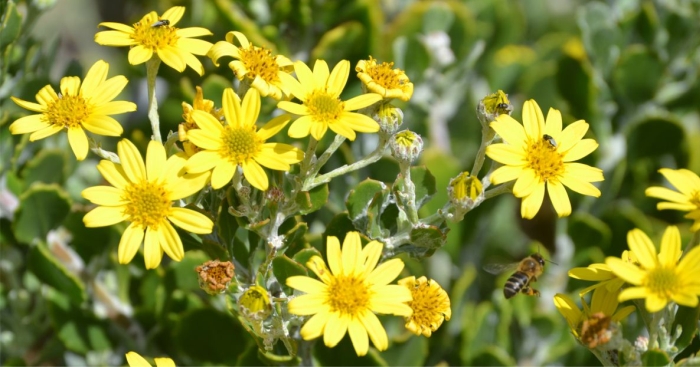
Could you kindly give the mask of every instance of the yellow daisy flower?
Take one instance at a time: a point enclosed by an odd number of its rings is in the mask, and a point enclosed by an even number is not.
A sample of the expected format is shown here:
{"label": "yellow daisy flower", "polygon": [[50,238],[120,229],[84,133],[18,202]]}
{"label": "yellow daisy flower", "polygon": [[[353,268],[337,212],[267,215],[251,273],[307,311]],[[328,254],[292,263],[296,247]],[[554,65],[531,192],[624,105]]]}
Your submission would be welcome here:
{"label": "yellow daisy flower", "polygon": [[183,114],[182,116],[185,121],[178,125],[178,139],[182,142],[184,150],[188,157],[193,155],[201,150],[187,139],[187,131],[198,128],[192,116],[193,111],[198,110],[211,114],[215,118],[220,121],[224,121],[223,110],[214,108],[214,102],[203,98],[203,92],[201,87],[197,86],[196,89],[196,94],[192,105],[182,101]]}
{"label": "yellow daisy flower", "polygon": [[[293,63],[287,57],[280,55],[273,55],[271,50],[251,44],[245,35],[237,31],[227,32],[226,41],[218,41],[211,49],[208,54],[216,66],[219,66],[218,59],[224,56],[229,56],[237,59],[230,62],[229,66],[239,80],[243,81],[244,79],[264,97],[269,96],[277,100],[286,98],[289,92],[282,82],[281,74],[290,74],[293,70]],[[234,46],[234,36],[242,46]]]}
{"label": "yellow daisy flower", "polygon": [[290,121],[290,116],[285,114],[274,118],[258,130],[256,124],[260,109],[260,93],[255,89],[248,90],[242,102],[230,87],[223,93],[223,110],[226,122],[225,126],[210,114],[202,111],[194,110],[192,117],[200,129],[188,131],[188,139],[202,150],[191,157],[185,166],[186,172],[197,173],[205,172],[213,169],[211,180],[212,188],[217,189],[230,182],[238,166],[242,167],[244,177],[256,188],[263,191],[268,189],[268,178],[261,165],[275,170],[290,171],[290,165],[300,162],[304,155],[303,151],[288,144],[276,143],[265,143],[265,141],[281,130]]}
{"label": "yellow daisy flower", "polygon": [[534,100],[527,100],[523,108],[523,126],[507,114],[501,114],[490,125],[502,138],[505,143],[489,145],[486,149],[486,154],[492,159],[504,165],[493,172],[490,179],[494,185],[518,179],[513,188],[514,195],[519,198],[523,198],[521,206],[521,214],[523,218],[531,219],[536,215],[542,204],[546,187],[554,207],[560,218],[571,214],[571,205],[565,187],[582,194],[599,197],[601,192],[590,182],[604,181],[602,170],[584,164],[572,162],[588,155],[598,147],[598,143],[592,139],[582,139],[590,126],[583,120],[576,121],[562,130],[562,122],[561,113],[555,109],[549,109],[546,122],[540,108]]}
{"label": "yellow daisy flower", "polygon": [[385,62],[378,64],[376,59],[370,56],[368,60],[360,60],[355,69],[357,76],[362,82],[364,87],[370,92],[379,94],[385,99],[391,99],[396,98],[407,102],[412,96],[414,87],[403,70],[397,68],[393,68],[394,62],[389,63]]}
{"label": "yellow daisy flower", "polygon": [[644,192],[648,196],[668,201],[657,203],[657,210],[672,209],[670,210],[690,211],[685,217],[695,221],[691,228],[693,232],[700,230],[700,177],[695,173],[686,169],[673,170],[673,169],[662,168],[658,171],[679,191],[674,191],[665,187],[650,187]]}
{"label": "yellow daisy flower", "polygon": [[155,53],[160,60],[177,71],[183,72],[188,65],[200,75],[204,75],[204,68],[202,64],[194,55],[206,55],[212,46],[210,42],[193,38],[212,34],[208,29],[200,27],[178,28],[174,26],[181,20],[186,7],[177,6],[169,9],[159,17],[156,12],[150,12],[132,26],[113,22],[105,22],[98,24],[114,30],[98,32],[95,36],[95,42],[101,45],[121,47],[122,46],[130,46],[128,57],[129,64],[138,65],[151,59]]}
{"label": "yellow daisy flower", "polygon": [[381,100],[381,95],[374,93],[367,93],[343,102],[339,97],[345,86],[349,75],[350,67],[349,61],[343,60],[337,64],[331,73],[326,62],[322,60],[317,60],[312,71],[305,63],[298,61],[294,66],[298,81],[289,74],[279,74],[283,82],[293,95],[300,100],[302,104],[285,101],[278,102],[278,108],[297,115],[302,116],[294,121],[288,131],[289,136],[295,138],[303,138],[310,134],[317,140],[321,140],[329,127],[335,133],[354,141],[357,132],[373,133],[379,130],[378,122],[367,116],[353,111],[367,107]]}
{"label": "yellow daisy flower", "polygon": [[109,65],[102,60],[98,60],[88,71],[82,83],[79,78],[74,76],[62,78],[60,82],[60,91],[58,95],[50,85],[45,86],[37,93],[36,97],[38,104],[11,97],[16,104],[23,108],[40,113],[23,117],[13,122],[9,128],[12,134],[20,134],[31,133],[30,141],[40,140],[66,129],[70,145],[77,160],[85,160],[89,150],[89,144],[84,129],[96,134],[108,136],[120,136],[123,131],[122,126],[109,115],[119,114],[136,110],[136,104],[126,101],[112,101],[124,88],[129,81],[123,76],[117,76],[107,79]]}
{"label": "yellow daisy flower", "polygon": [[645,305],[648,312],[657,312],[664,308],[668,302],[673,301],[680,305],[691,307],[697,306],[700,292],[700,247],[696,247],[691,250],[681,259],[681,239],[677,226],[668,226],[662,238],[660,251],[657,257],[655,246],[646,234],[637,228],[628,232],[627,240],[629,247],[637,257],[640,267],[615,257],[608,257],[605,262],[612,270],[614,274],[634,286],[623,290],[618,298],[620,302],[632,299],[646,299]]}
{"label": "yellow daisy flower", "polygon": [[329,269],[320,257],[314,256],[306,264],[317,276],[321,281],[305,276],[292,276],[287,279],[286,285],[306,293],[291,300],[288,305],[289,313],[305,316],[313,315],[304,325],[301,330],[301,335],[306,341],[323,335],[325,346],[334,347],[348,333],[358,356],[366,355],[369,347],[368,336],[379,351],[388,349],[388,338],[386,332],[375,313],[390,314],[407,317],[412,314],[412,310],[406,303],[412,301],[411,292],[406,287],[399,285],[389,285],[402,271],[404,265],[401,259],[391,259],[377,266],[382,253],[383,244],[377,241],[372,241],[362,248],[359,232],[348,232],[345,238],[342,251],[338,237],[327,236],[327,253]]}
{"label": "yellow daisy flower", "polygon": [[399,279],[398,284],[403,286],[410,290],[412,295],[413,300],[408,303],[413,312],[411,316],[405,318],[406,322],[405,327],[417,335],[422,335],[429,337],[440,327],[444,320],[450,321],[451,315],[450,300],[444,289],[442,289],[438,283],[433,280],[429,280],[424,276],[416,279],[414,275],[400,280]]}
{"label": "yellow daisy flower", "polygon": [[173,201],[191,196],[202,188],[208,179],[208,174],[185,176],[180,175],[186,160],[184,154],[173,155],[166,160],[166,153],[162,144],[152,140],[148,146],[145,164],[136,146],[128,140],[124,139],[117,144],[117,151],[121,164],[115,164],[107,160],[102,160],[97,167],[104,178],[113,186],[97,186],[88,188],[82,191],[82,197],[99,206],[86,214],[83,219],[86,227],[103,227],[126,221],[131,222],[121,237],[118,250],[118,259],[121,264],[127,264],[132,260],[145,238],[144,253],[146,268],[153,269],[159,265],[164,251],[175,261],[181,261],[184,255],[183,243],[171,223],[191,233],[204,234],[212,233],[213,222],[204,215],[193,210],[173,206]]}
{"label": "yellow daisy flower", "polygon": [[566,320],[574,336],[591,349],[597,345],[606,343],[609,339],[609,329],[606,327],[601,330],[596,330],[601,333],[592,333],[593,328],[588,327],[594,323],[617,322],[621,321],[629,315],[635,310],[635,306],[628,306],[618,309],[619,302],[618,298],[619,290],[612,291],[605,287],[598,287],[593,293],[590,306],[581,298],[583,310],[579,309],[573,299],[567,295],[557,293],[554,297],[554,302],[556,307]]}
{"label": "yellow daisy flower", "polygon": [[[126,353],[127,364],[128,363],[130,367],[151,367],[151,364],[144,358],[136,352],[131,351],[131,352]],[[173,360],[169,358],[154,358],[154,361],[157,367],[174,367],[176,366]]]}

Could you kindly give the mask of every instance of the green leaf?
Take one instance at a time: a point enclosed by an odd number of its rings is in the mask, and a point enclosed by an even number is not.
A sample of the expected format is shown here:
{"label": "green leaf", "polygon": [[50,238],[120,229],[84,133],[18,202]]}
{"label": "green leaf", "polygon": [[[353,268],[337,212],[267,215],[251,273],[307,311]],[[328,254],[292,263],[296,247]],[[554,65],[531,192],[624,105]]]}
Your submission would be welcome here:
{"label": "green leaf", "polygon": [[382,228],[381,216],[390,199],[389,191],[388,189],[376,193],[369,206],[367,212],[366,227],[361,227],[358,223],[354,223],[355,227],[360,229],[361,232],[366,232],[369,236],[373,238],[388,237],[389,235],[388,231]]}
{"label": "green leaf", "polygon": [[668,365],[671,361],[668,355],[664,352],[660,350],[656,349],[652,349],[645,352],[642,356],[642,366],[664,366]]}
{"label": "green leaf", "polygon": [[334,236],[338,238],[341,242],[344,238],[346,233],[357,230],[348,216],[346,212],[335,215],[331,220],[326,227],[323,237],[323,251],[325,254],[325,250],[326,238],[329,236]]}
{"label": "green leaf", "polygon": [[664,66],[657,56],[652,51],[641,45],[633,45],[626,48],[623,52],[616,67],[613,71],[613,81],[616,88],[621,94],[633,102],[640,103],[652,99],[660,83],[664,73]]}
{"label": "green leaf", "polygon": [[429,226],[422,228],[413,228],[410,233],[410,244],[398,247],[400,251],[409,253],[412,257],[420,257],[431,256],[435,250],[443,246],[446,240],[446,236],[437,226]]}
{"label": "green leaf", "polygon": [[308,248],[300,251],[295,254],[293,258],[295,262],[296,262],[305,266],[307,264],[311,257],[316,256],[323,258],[323,256],[317,249],[313,248]]}
{"label": "green leaf", "polygon": [[234,241],[239,224],[235,217],[228,212],[228,208],[229,206],[227,197],[222,202],[219,214],[216,223],[216,228],[217,234],[227,250],[229,255],[235,252],[234,249]]}
{"label": "green leaf", "polygon": [[415,366],[417,367],[425,365],[425,361],[429,353],[428,338],[412,336],[404,342],[394,342],[390,348],[382,353],[382,355],[390,366]]}
{"label": "green leaf", "polygon": [[300,192],[296,197],[296,201],[300,208],[300,214],[307,214],[318,210],[323,207],[328,200],[329,195],[329,191],[328,184],[324,184],[314,188],[307,192]]}
{"label": "green leaf", "polygon": [[66,155],[63,151],[57,150],[41,150],[38,154],[29,161],[22,171],[22,176],[27,186],[37,181],[49,184],[53,183],[60,184],[64,182],[66,175],[65,173]]}
{"label": "green leaf", "polygon": [[304,236],[308,231],[308,227],[307,223],[303,222],[298,222],[295,226],[284,234],[284,240],[286,248],[285,253],[288,256],[294,256],[298,251],[302,250],[306,242]]}
{"label": "green leaf", "polygon": [[[244,352],[250,339],[246,334],[238,322],[229,315],[210,308],[201,308],[187,313],[178,321],[175,327],[173,340],[178,351],[186,354],[196,360],[208,363],[228,365],[234,365],[237,357]],[[206,332],[218,329],[221,332]]]}
{"label": "green leaf", "polygon": [[91,228],[86,227],[83,221],[86,212],[82,210],[71,212],[62,225],[71,233],[73,238],[70,244],[82,258],[86,263],[95,256],[97,256],[113,248],[112,246],[118,244],[120,237],[117,228],[120,226],[111,226]]}
{"label": "green leaf", "polygon": [[385,189],[386,189],[386,185],[384,183],[370,179],[360,182],[353,190],[351,190],[346,201],[346,205],[350,219],[354,222],[359,220],[367,215],[367,209],[375,195]]}
{"label": "green leaf", "polygon": [[22,24],[22,16],[17,9],[13,0],[9,0],[5,9],[5,12],[2,17],[3,22],[0,28],[2,31],[0,33],[0,50],[4,49],[5,46],[15,41],[21,32]]}
{"label": "green leaf", "polygon": [[360,22],[354,21],[349,21],[339,25],[332,29],[325,31],[311,52],[311,59],[321,59],[328,60],[329,65],[334,65],[348,55],[349,50],[358,51],[367,49],[367,40],[365,27]]}
{"label": "green leaf", "polygon": [[47,296],[49,308],[49,313],[52,323],[57,331],[58,338],[65,346],[69,350],[77,353],[84,354],[90,352],[106,351],[112,348],[108,335],[109,326],[102,320],[97,319],[91,312],[87,312],[80,307],[69,302],[64,295],[58,292],[50,292]]}
{"label": "green leaf", "polygon": [[671,333],[674,334],[678,326],[682,327],[682,332],[680,336],[675,342],[675,346],[681,351],[688,346],[696,335],[698,328],[698,320],[700,317],[700,305],[695,307],[679,306],[671,329]]}
{"label": "green leaf", "polygon": [[288,277],[302,275],[306,276],[308,273],[303,265],[295,261],[284,255],[282,255],[274,258],[272,262],[273,269],[273,273],[278,280],[281,285],[286,286],[286,280]]}
{"label": "green leaf", "polygon": [[27,265],[30,271],[41,281],[57,290],[68,297],[70,301],[76,304],[82,304],[87,298],[84,283],[75,275],[67,270],[51,253],[44,243],[39,243],[30,249],[27,260]]}
{"label": "green leaf", "polygon": [[17,210],[14,225],[15,236],[20,242],[29,243],[38,238],[41,239],[45,238],[48,232],[61,224],[68,214],[71,206],[71,201],[67,193],[61,188],[54,184],[49,185],[36,183],[20,196],[20,204]]}
{"label": "green leaf", "polygon": [[590,120],[594,116],[596,87],[593,82],[591,66],[580,59],[565,55],[559,60],[557,69],[556,80],[559,92],[564,99],[568,102],[571,107],[571,114],[579,118]]}
{"label": "green leaf", "polygon": [[[204,252],[200,251],[188,251],[180,262],[171,262],[167,269],[166,277],[166,281],[172,281],[170,285],[173,290],[177,290],[185,292],[191,292],[200,289],[195,269],[197,266],[202,264],[208,260],[208,259]],[[221,259],[221,261],[228,261],[225,259]]]}
{"label": "green leaf", "polygon": [[627,156],[629,160],[633,162],[642,158],[648,158],[657,159],[667,154],[673,155],[680,166],[686,166],[689,158],[686,136],[683,127],[680,122],[671,117],[659,117],[649,117],[633,124],[629,129],[627,135]]}

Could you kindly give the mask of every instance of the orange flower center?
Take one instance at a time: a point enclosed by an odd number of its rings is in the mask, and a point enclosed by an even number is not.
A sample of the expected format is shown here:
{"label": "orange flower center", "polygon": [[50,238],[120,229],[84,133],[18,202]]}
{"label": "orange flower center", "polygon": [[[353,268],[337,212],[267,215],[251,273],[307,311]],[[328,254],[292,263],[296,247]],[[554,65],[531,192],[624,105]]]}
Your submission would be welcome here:
{"label": "orange flower center", "polygon": [[315,120],[313,121],[329,124],[338,121],[344,110],[344,102],[328,93],[324,90],[317,89],[307,96],[305,104],[309,111],[310,116]]}
{"label": "orange flower center", "polygon": [[155,52],[157,50],[166,48],[168,46],[176,46],[178,38],[176,32],[178,28],[169,25],[165,20],[153,18],[147,16],[140,21],[134,24],[134,31],[131,37],[139,44],[150,49]]}
{"label": "orange flower center", "polygon": [[125,209],[125,214],[130,218],[126,219],[145,228],[150,227],[157,229],[159,224],[163,222],[167,216],[171,213],[172,202],[170,199],[170,194],[163,185],[159,183],[143,180],[139,183],[132,183],[124,188],[122,199],[128,202]]}
{"label": "orange flower center", "polygon": [[353,276],[348,276],[340,275],[333,278],[328,287],[327,296],[327,302],[331,307],[331,312],[339,312],[348,315],[357,315],[368,307],[369,303],[370,295],[368,288],[363,279]]}
{"label": "orange flower center", "polygon": [[554,179],[563,174],[564,170],[564,163],[562,159],[562,155],[558,152],[558,148],[554,139],[542,137],[534,141],[531,141],[526,151],[526,158],[528,162],[528,167],[534,170],[536,175],[543,181]]}
{"label": "orange flower center", "polygon": [[249,128],[239,127],[233,127],[226,124],[222,137],[222,146],[219,152],[221,156],[234,164],[240,164],[254,158],[260,152],[263,141],[257,136],[255,125]]}
{"label": "orange flower center", "polygon": [[246,75],[249,79],[254,79],[258,76],[265,81],[272,84],[278,84],[280,81],[278,74],[280,67],[271,51],[263,47],[256,47],[250,44],[248,48],[239,48],[240,55],[240,59],[248,71]]}
{"label": "orange flower center", "polygon": [[68,128],[80,127],[81,123],[87,119],[90,115],[90,107],[85,99],[81,96],[75,96],[63,95],[48,105],[43,117],[50,123]]}

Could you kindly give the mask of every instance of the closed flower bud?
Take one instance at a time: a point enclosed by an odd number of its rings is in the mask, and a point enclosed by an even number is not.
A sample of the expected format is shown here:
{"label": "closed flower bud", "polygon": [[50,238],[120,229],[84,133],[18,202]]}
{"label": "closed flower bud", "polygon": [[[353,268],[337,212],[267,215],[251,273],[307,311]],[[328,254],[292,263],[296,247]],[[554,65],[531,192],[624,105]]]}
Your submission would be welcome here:
{"label": "closed flower bud", "polygon": [[448,188],[448,194],[452,204],[461,209],[471,209],[474,205],[474,204],[483,200],[483,187],[481,182],[476,176],[470,176],[467,171],[461,173],[450,181]]}
{"label": "closed flower bud", "polygon": [[477,110],[477,116],[484,127],[488,127],[489,123],[495,120],[501,114],[509,114],[512,112],[513,108],[508,99],[508,95],[501,90],[498,90],[498,92],[490,94],[483,98],[479,103]]}
{"label": "closed flower bud", "polygon": [[270,298],[266,289],[258,285],[254,285],[246,290],[241,296],[238,301],[240,311],[249,321],[261,321],[267,318],[270,314],[272,310],[271,305]]}
{"label": "closed flower bud", "polygon": [[404,130],[394,135],[390,141],[390,145],[392,156],[401,162],[412,162],[418,157],[423,147],[423,142],[421,137],[416,133],[409,130]]}
{"label": "closed flower bud", "polygon": [[390,135],[394,134],[402,124],[403,122],[404,115],[401,109],[394,106],[390,104],[380,104],[379,106],[373,114],[372,117],[380,126],[380,132],[385,134]]}

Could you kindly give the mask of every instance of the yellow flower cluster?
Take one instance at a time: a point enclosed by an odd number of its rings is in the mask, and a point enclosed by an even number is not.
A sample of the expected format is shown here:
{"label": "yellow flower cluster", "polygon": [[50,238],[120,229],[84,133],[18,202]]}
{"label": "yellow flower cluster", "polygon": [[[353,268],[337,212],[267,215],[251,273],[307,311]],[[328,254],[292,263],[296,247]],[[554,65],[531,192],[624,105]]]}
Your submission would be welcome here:
{"label": "yellow flower cluster", "polygon": [[[175,6],[160,15],[152,11],[132,25],[108,22],[98,24],[110,29],[96,33],[95,42],[105,46],[129,47],[128,62],[135,66],[149,61],[162,62],[182,73],[188,66],[202,76],[206,70],[196,55],[208,55],[217,67],[220,57],[229,56],[235,59],[228,64],[240,81],[250,87],[241,98],[229,88],[224,91],[222,109],[215,108],[213,102],[205,99],[199,86],[193,105],[183,102],[184,120],[177,131],[184,150],[168,157],[165,146],[156,140],[150,142],[144,159],[134,144],[125,138],[117,144],[118,152],[96,166],[110,186],[90,187],[82,192],[83,197],[97,206],[83,218],[87,227],[109,226],[124,221],[128,223],[119,243],[118,259],[121,264],[130,263],[142,245],[146,267],[151,269],[159,266],[164,252],[176,262],[184,257],[183,243],[173,225],[192,233],[209,234],[214,224],[207,216],[183,206],[184,200],[209,185],[215,189],[225,187],[238,171],[255,189],[266,190],[271,186],[264,168],[285,172],[304,158],[304,153],[294,146],[266,141],[283,129],[293,118],[291,114],[300,116],[290,125],[289,137],[300,138],[310,135],[317,140],[322,138],[328,129],[351,140],[355,140],[356,132],[377,133],[380,125],[365,114],[353,112],[393,98],[408,100],[412,93],[412,85],[402,70],[391,68],[392,64],[376,64],[376,60],[362,61],[357,66],[358,75],[371,91],[345,101],[340,98],[350,74],[350,63],[346,60],[339,62],[331,71],[325,61],[317,60],[312,70],[302,61],[293,62],[267,48],[255,46],[241,32],[228,32],[225,40],[214,44],[196,38],[213,34],[208,29],[199,27],[177,28],[185,13],[185,7]],[[82,82],[79,77],[63,77],[58,94],[50,84],[38,91],[35,103],[11,97],[18,106],[39,113],[16,119],[9,128],[12,134],[29,134],[32,142],[66,130],[69,143],[77,159],[85,160],[91,147],[98,146],[84,131],[107,136],[120,136],[124,129],[111,115],[135,111],[136,103],[125,101],[114,101],[129,81],[123,76],[108,77],[109,65],[100,59],[90,68]],[[277,116],[261,126],[257,126],[262,96],[277,99],[279,109],[290,113]],[[300,103],[291,102],[294,96]]]}

